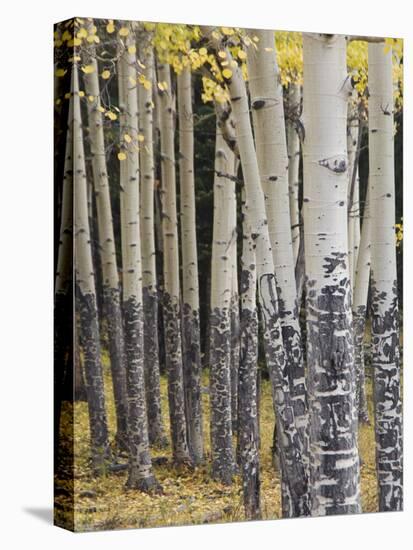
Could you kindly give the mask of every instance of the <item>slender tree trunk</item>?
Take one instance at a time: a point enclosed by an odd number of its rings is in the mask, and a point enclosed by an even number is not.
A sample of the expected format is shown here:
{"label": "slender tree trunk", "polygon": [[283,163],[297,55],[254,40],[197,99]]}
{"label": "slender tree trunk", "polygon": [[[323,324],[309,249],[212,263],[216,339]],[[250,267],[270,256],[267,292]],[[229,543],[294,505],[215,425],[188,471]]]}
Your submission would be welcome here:
{"label": "slender tree trunk", "polygon": [[[73,98],[71,98],[69,104],[63,173],[63,185],[61,191],[61,203],[60,214],[55,221],[55,225],[59,224],[59,231],[56,270],[54,304],[54,434],[55,454],[57,458],[59,449],[60,422],[62,402],[64,398],[64,392],[65,380],[73,367],[69,360],[71,355],[70,350],[75,344],[73,336],[74,315],[73,308],[73,137],[72,133],[73,107]],[[60,178],[59,173],[55,173],[56,183]],[[55,148],[60,143],[55,139]],[[55,195],[57,190],[55,184]]]}
{"label": "slender tree trunk", "polygon": [[[231,294],[230,309],[231,331],[231,363],[230,367],[231,383],[231,406],[232,428],[233,433],[237,432],[238,426],[238,411],[239,409],[238,402],[239,370],[240,352],[240,316],[239,299],[238,276],[237,241],[237,205],[235,185],[235,181],[230,180],[226,183],[231,188],[228,206],[228,211],[231,216],[231,224],[233,233],[230,247],[231,263]],[[234,155],[232,152],[229,156],[234,160]]]}
{"label": "slender tree trunk", "polygon": [[232,191],[230,183],[226,176],[233,165],[233,157],[217,124],[215,155],[214,199],[213,239],[212,252],[210,330],[210,380],[212,472],[213,477],[226,484],[231,484],[234,471],[234,459],[232,443],[231,402],[231,377],[230,373],[231,359],[231,323],[230,312],[232,277],[231,254],[231,241],[233,237],[232,219],[227,210]]}
{"label": "slender tree trunk", "polygon": [[183,289],[183,309],[182,313],[184,353],[184,373],[186,412],[189,448],[195,464],[201,463],[203,459],[203,437],[201,391],[201,373],[199,299],[198,266],[196,231],[194,162],[194,146],[191,73],[189,67],[185,67],[177,77],[178,95],[180,170],[180,195]]}
{"label": "slender tree trunk", "polygon": [[191,462],[187,439],[183,374],[183,365],[180,314],[180,291],[179,268],[178,235],[176,201],[176,184],[174,138],[175,129],[174,124],[174,99],[171,87],[170,67],[166,64],[158,64],[158,81],[164,84],[164,90],[158,90],[160,102],[161,146],[162,191],[162,225],[164,253],[164,286],[163,307],[165,334],[166,364],[168,376],[168,392],[173,453],[174,461],[178,464]]}
{"label": "slender tree trunk", "polygon": [[102,367],[100,352],[100,341],[95,289],[94,270],[90,240],[90,232],[87,207],[87,184],[79,91],[78,69],[77,63],[74,62],[72,87],[73,113],[72,128],[74,168],[73,172],[74,198],[75,269],[77,302],[79,309],[82,342],[84,353],[84,362],[89,415],[89,423],[91,444],[92,466],[96,474],[103,473],[111,457],[109,443]]}
{"label": "slender tree trunk", "polygon": [[261,519],[260,498],[259,443],[258,392],[257,382],[258,346],[258,319],[256,301],[256,289],[257,285],[256,272],[255,243],[252,237],[250,224],[248,218],[248,207],[243,200],[243,242],[241,284],[241,352],[239,367],[239,428],[238,437],[243,489],[244,508],[247,519]]}
{"label": "slender tree trunk", "polygon": [[286,373],[289,379],[290,394],[294,410],[296,426],[302,440],[304,452],[302,456],[308,473],[308,411],[304,367],[302,358],[300,329],[298,316],[294,257],[291,239],[288,170],[288,162],[282,89],[278,67],[274,51],[274,31],[253,30],[253,34],[259,38],[257,50],[251,46],[248,50],[248,70],[257,158],[262,188],[266,198],[266,207],[269,234],[275,271],[281,327],[286,360]]}
{"label": "slender tree trunk", "polygon": [[[294,262],[297,262],[300,243],[300,229],[299,225],[300,221],[299,202],[299,177],[300,155],[300,142],[298,133],[294,122],[290,120],[287,124],[288,167],[289,201],[290,207],[291,227]],[[301,92],[299,84],[291,84],[288,93],[288,103],[290,116],[298,118],[300,111]]]}
{"label": "slender tree trunk", "polygon": [[365,381],[364,348],[364,341],[367,310],[367,304],[370,275],[371,253],[371,229],[370,206],[369,207],[370,198],[369,183],[365,202],[359,254],[358,255],[355,282],[353,293],[353,315],[354,337],[354,344],[356,375],[356,391],[358,415],[359,422],[369,422],[366,396]]}
{"label": "slender tree trunk", "polygon": [[[256,246],[258,293],[263,327],[264,346],[273,395],[273,400],[280,429],[280,441],[282,441],[282,474],[286,489],[283,493],[283,516],[304,515],[308,513],[307,492],[307,477],[303,459],[303,445],[295,423],[294,409],[289,387],[286,356],[283,345],[280,321],[280,315],[276,281],[265,207],[264,195],[261,185],[249,113],[249,108],[245,84],[239,67],[233,65],[232,75],[228,82],[236,130],[236,134],[245,184],[247,202],[250,206],[252,233]],[[226,56],[230,63],[234,61],[228,48],[225,48]],[[216,49],[221,48],[219,41],[215,41]]]}
{"label": "slender tree trunk", "polygon": [[84,75],[85,92],[89,99],[87,103],[90,147],[92,162],[93,179],[98,223],[98,238],[103,279],[103,288],[104,310],[108,326],[109,349],[114,396],[117,425],[116,442],[120,449],[127,450],[127,409],[126,386],[126,371],[124,363],[122,320],[120,300],[120,285],[117,264],[108,174],[107,169],[101,106],[98,71],[98,65],[94,46],[90,46],[82,52],[83,64],[93,67],[93,71]]}
{"label": "slender tree trunk", "polygon": [[372,326],[372,362],[374,377],[375,426],[376,436],[376,457],[379,491],[379,511],[401,510],[403,506],[402,422],[402,409],[400,395],[400,378],[396,252],[394,225],[395,221],[395,200],[392,59],[392,52],[388,45],[379,43],[368,45],[369,93],[369,138],[371,237],[371,304]]}
{"label": "slender tree trunk", "polygon": [[[155,175],[154,158],[153,97],[152,86],[148,89],[141,85],[138,90],[139,100],[139,115],[140,132],[144,139],[140,147],[140,166],[141,199],[142,205],[140,215],[142,242],[142,282],[144,329],[144,357],[146,400],[147,407],[149,440],[151,444],[164,447],[167,443],[162,417],[160,386],[159,346],[158,333],[158,309],[159,305],[156,260],[154,205],[154,195]],[[140,62],[145,66],[144,74],[148,82],[153,83],[154,61],[152,47],[142,39],[139,45]]]}
{"label": "slender tree trunk", "polygon": [[304,65],[304,107],[303,112],[305,132],[304,152],[304,207],[307,327],[307,368],[310,417],[310,438],[312,514],[316,516],[360,512],[360,478],[357,439],[357,419],[351,305],[351,290],[349,276],[347,230],[347,193],[348,183],[346,135],[348,86],[350,82],[346,72],[346,42],[344,36],[303,34]]}
{"label": "slender tree trunk", "polygon": [[[360,210],[359,191],[358,148],[360,144],[359,137],[360,128],[356,100],[356,94],[354,90],[349,100],[347,138],[348,160],[348,178],[349,182],[348,193],[348,202],[349,206],[348,219],[348,235],[349,257],[349,268],[353,291],[354,289],[358,254],[360,242]],[[353,172],[354,174],[354,184],[353,181]]]}
{"label": "slender tree trunk", "polygon": [[142,266],[141,259],[141,240],[139,220],[140,197],[139,189],[138,118],[138,104],[137,89],[133,82],[136,76],[136,55],[130,47],[134,43],[131,27],[118,64],[119,76],[120,107],[123,115],[121,132],[130,136],[130,146],[125,148],[126,160],[121,160],[121,228],[123,275],[123,303],[125,352],[127,361],[126,376],[128,402],[129,474],[126,486],[131,489],[137,489],[147,492],[158,492],[162,489],[153,475],[149,443],[145,394],[143,352]]}

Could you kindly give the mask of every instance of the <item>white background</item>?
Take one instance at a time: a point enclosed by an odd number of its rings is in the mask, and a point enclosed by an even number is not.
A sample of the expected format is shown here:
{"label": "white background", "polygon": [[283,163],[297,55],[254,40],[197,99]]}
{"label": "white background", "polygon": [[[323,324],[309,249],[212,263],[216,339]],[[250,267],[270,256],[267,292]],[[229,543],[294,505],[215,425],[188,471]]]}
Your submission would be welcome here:
{"label": "white background", "polygon": [[[159,0],[124,2],[117,0],[82,0],[24,2],[16,0],[7,0],[3,4],[0,23],[1,54],[0,79],[1,194],[0,199],[1,270],[0,301],[1,320],[0,431],[0,543],[6,550],[29,547],[47,549],[142,548],[209,548],[253,548],[262,547],[348,550],[366,548],[399,550],[411,546],[412,532],[410,459],[412,446],[411,417],[411,346],[409,340],[411,325],[409,279],[410,232],[411,174],[409,167],[412,142],[406,138],[412,126],[410,106],[413,88],[411,70],[411,31],[412,21],[407,2],[382,2],[367,0],[349,0],[341,2],[312,0],[276,1],[254,0],[250,2],[215,0]],[[374,514],[351,517],[275,521],[245,524],[136,530],[75,535],[52,526],[52,195],[52,23],[73,16],[86,16],[158,21],[198,23],[387,36],[405,37],[405,135],[405,308],[405,469],[406,473],[405,512],[397,514]]]}

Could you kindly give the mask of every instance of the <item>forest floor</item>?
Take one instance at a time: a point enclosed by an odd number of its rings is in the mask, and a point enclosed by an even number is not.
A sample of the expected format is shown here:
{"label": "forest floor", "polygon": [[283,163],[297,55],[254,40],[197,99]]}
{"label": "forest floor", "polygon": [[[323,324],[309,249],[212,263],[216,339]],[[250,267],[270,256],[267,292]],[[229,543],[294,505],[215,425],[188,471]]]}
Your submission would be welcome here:
{"label": "forest floor", "polygon": [[[150,496],[137,491],[125,489],[127,471],[94,479],[89,466],[89,432],[87,406],[86,402],[77,402],[74,406],[74,491],[75,497],[74,520],[76,531],[87,531],[211,523],[241,521],[245,520],[240,476],[236,476],[232,487],[225,486],[211,479],[209,459],[209,396],[207,391],[202,393],[204,417],[204,436],[207,459],[205,465],[192,470],[186,469],[178,471],[171,466],[171,449],[153,449],[153,456],[167,457],[168,462],[154,467],[154,472],[164,491],[164,495]],[[271,451],[274,421],[269,382],[263,379],[260,422],[261,434],[261,498],[263,519],[276,519],[281,517],[280,479],[272,464]],[[374,429],[372,424],[359,426],[359,445],[362,462],[361,473],[362,506],[363,512],[377,512],[377,489],[376,485]],[[115,414],[108,360],[105,356],[105,390],[111,441],[114,437]],[[161,385],[163,411],[166,430],[169,434],[169,426],[166,377],[162,376]],[[56,497],[58,513],[69,505],[68,492],[64,491],[65,482],[57,481],[61,488]],[[373,419],[371,381],[367,378],[367,389],[370,418]],[[69,422],[71,411],[67,407],[62,413]],[[208,389],[208,376],[204,373],[203,387]]]}

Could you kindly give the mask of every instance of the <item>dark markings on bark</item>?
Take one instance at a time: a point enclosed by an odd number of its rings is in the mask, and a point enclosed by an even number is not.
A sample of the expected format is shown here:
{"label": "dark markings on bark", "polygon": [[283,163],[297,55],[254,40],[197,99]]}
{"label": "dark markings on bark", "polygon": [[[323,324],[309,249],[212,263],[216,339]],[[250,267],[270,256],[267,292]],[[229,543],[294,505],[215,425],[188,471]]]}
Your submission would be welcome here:
{"label": "dark markings on bark", "polygon": [[184,373],[185,403],[186,408],[187,430],[188,444],[193,462],[197,465],[203,462],[203,435],[202,412],[201,389],[201,380],[202,370],[200,348],[200,333],[199,312],[193,310],[189,304],[184,304],[182,308],[183,335],[184,343],[183,350],[185,350],[183,359]]}
{"label": "dark markings on bark", "polygon": [[86,387],[88,404],[90,433],[92,466],[96,475],[104,473],[111,460],[111,454],[109,445],[107,417],[106,413],[104,388],[100,349],[100,339],[95,296],[91,294],[83,294],[77,285],[76,290],[76,302],[79,312],[82,344],[84,355],[84,363]]}
{"label": "dark markings on bark", "polygon": [[161,402],[160,383],[159,349],[158,334],[158,302],[157,293],[147,287],[143,287],[144,335],[144,361],[145,383],[149,441],[151,445],[155,445],[161,447],[165,447],[168,443],[165,433],[162,417]]}
{"label": "dark markings on bark", "polygon": [[128,439],[127,430],[127,406],[126,383],[126,374],[122,322],[122,318],[120,302],[120,290],[104,286],[103,291],[103,295],[108,326],[108,338],[111,369],[117,425],[117,431],[115,439],[118,447],[121,450],[127,451],[127,443]]}
{"label": "dark markings on bark", "polygon": [[398,323],[397,282],[393,282],[390,300],[385,291],[380,291],[372,271],[371,280],[372,299],[371,304],[372,330],[372,361],[374,380],[375,425],[376,439],[376,461],[379,491],[379,511],[395,511],[403,509],[403,460],[402,437],[402,409],[400,391],[400,377]]}
{"label": "dark markings on bark", "polygon": [[[238,439],[243,488],[243,494],[245,513],[248,519],[261,519],[260,498],[259,444],[258,392],[257,383],[258,337],[258,319],[256,310],[243,309],[241,317],[241,352],[239,368],[239,434]],[[247,271],[243,271],[240,278],[244,280],[244,288],[249,276]]]}
{"label": "dark markings on bark", "polygon": [[231,407],[232,429],[233,433],[236,433],[238,428],[238,395],[239,373],[240,351],[240,331],[239,308],[238,296],[233,296],[231,299],[230,311],[231,333],[231,342],[230,340],[231,350],[230,372],[231,380]]}
{"label": "dark markings on bark", "polygon": [[183,369],[181,339],[180,314],[178,306],[172,302],[171,297],[168,293],[164,292],[163,299],[163,309],[165,341],[166,367],[168,379],[168,393],[173,457],[175,464],[191,464],[191,460],[187,440],[187,433],[185,411],[185,402],[183,376]]}
{"label": "dark markings on bark", "polygon": [[225,484],[231,484],[234,471],[234,458],[232,444],[231,401],[230,358],[230,314],[227,308],[221,309],[215,308],[210,314],[210,384],[211,416],[210,421],[211,428],[212,476]]}
{"label": "dark markings on bark", "polygon": [[125,351],[127,360],[126,381],[128,401],[129,471],[126,487],[130,489],[136,489],[146,492],[160,492],[161,488],[153,475],[149,445],[146,410],[143,355],[143,316],[142,307],[133,296],[123,302]]}
{"label": "dark markings on bark", "polygon": [[356,379],[356,404],[358,412],[358,421],[364,423],[369,423],[369,418],[367,404],[365,382],[364,346],[365,322],[366,322],[367,306],[362,305],[353,311],[354,344]]}
{"label": "dark markings on bark", "polygon": [[[328,515],[360,512],[360,478],[357,433],[357,413],[355,399],[355,380],[354,357],[350,309],[351,292],[349,278],[343,277],[337,284],[327,285],[317,293],[311,280],[306,280],[307,326],[308,387],[309,395],[310,419],[311,495],[312,505],[320,514]],[[336,259],[332,258],[330,263],[334,264]]]}

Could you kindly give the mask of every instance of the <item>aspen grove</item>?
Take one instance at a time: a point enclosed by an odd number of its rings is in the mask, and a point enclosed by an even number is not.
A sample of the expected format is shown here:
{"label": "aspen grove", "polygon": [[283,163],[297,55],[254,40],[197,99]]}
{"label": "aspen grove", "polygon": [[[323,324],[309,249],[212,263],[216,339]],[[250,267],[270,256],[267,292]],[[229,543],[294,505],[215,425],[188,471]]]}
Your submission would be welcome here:
{"label": "aspen grove", "polygon": [[317,516],[403,510],[402,323],[402,235],[403,45],[401,39],[95,19],[77,18],[55,25],[55,205],[56,209],[55,292],[55,375],[56,523],[77,530],[87,530],[288,517]]}

